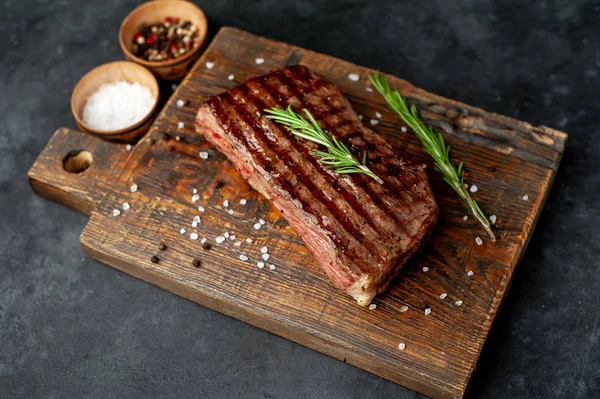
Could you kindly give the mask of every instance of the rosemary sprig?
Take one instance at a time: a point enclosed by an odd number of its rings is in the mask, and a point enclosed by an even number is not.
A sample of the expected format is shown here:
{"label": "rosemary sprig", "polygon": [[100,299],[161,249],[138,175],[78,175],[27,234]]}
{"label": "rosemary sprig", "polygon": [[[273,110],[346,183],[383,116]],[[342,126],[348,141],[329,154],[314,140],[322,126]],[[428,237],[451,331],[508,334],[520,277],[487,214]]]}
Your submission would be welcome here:
{"label": "rosemary sprig", "polygon": [[426,152],[433,158],[436,167],[442,174],[446,182],[451,186],[461,199],[469,211],[483,227],[494,243],[496,240],[495,236],[491,229],[489,221],[475,200],[473,200],[465,186],[463,178],[464,173],[462,161],[457,167],[449,158],[450,147],[445,144],[443,137],[440,133],[434,133],[431,127],[425,124],[421,118],[418,111],[414,105],[409,108],[405,98],[401,96],[397,90],[391,90],[385,77],[378,72],[374,75],[369,77],[373,85],[385,99],[390,109],[396,112],[401,120],[405,122],[411,128],[422,143]]}
{"label": "rosemary sprig", "polygon": [[371,177],[381,184],[384,182],[366,166],[366,152],[363,152],[362,161],[357,160],[343,143],[337,140],[335,136],[329,136],[320,126],[308,110],[303,109],[306,119],[294,111],[288,106],[285,110],[277,108],[265,109],[266,117],[284,126],[293,134],[321,145],[327,148],[327,152],[314,150],[310,153],[318,158],[318,162],[327,168],[331,168],[338,174],[362,173]]}

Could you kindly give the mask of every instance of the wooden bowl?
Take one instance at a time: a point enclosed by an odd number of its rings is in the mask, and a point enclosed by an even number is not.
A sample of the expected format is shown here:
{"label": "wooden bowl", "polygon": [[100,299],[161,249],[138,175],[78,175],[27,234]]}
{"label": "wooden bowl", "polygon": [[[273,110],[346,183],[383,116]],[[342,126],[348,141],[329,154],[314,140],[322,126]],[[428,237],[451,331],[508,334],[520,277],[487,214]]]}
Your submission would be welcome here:
{"label": "wooden bowl", "polygon": [[[191,2],[180,0],[163,0],[159,1],[149,1],[137,7],[126,16],[121,25],[119,35],[119,42],[126,59],[140,64],[148,68],[161,79],[171,81],[180,80],[187,74],[193,63],[200,55],[206,41],[208,28],[206,18],[202,10]],[[142,25],[163,21],[166,16],[177,17],[183,20],[188,20],[198,27],[198,46],[181,56],[172,60],[160,61],[148,61],[134,55],[130,50],[134,35]]]}
{"label": "wooden bowl", "polygon": [[[148,130],[154,118],[159,100],[159,86],[156,78],[149,70],[135,63],[127,61],[116,61],[101,65],[93,69],[81,78],[73,90],[71,98],[71,110],[78,126],[83,132],[87,132],[106,140],[128,143],[133,143],[143,136]],[[155,100],[152,110],[142,120],[135,124],[119,130],[111,131],[105,131],[96,129],[89,126],[83,121],[82,112],[88,98],[100,88],[104,84],[116,81],[126,81],[132,83],[138,83],[149,88]]]}

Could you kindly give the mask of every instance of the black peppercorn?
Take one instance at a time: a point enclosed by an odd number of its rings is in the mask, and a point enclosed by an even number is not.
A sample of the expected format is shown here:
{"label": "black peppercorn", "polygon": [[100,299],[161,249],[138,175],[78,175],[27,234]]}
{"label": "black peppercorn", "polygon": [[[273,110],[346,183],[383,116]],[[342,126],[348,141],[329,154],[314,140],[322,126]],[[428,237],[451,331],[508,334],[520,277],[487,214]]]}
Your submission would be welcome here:
{"label": "black peppercorn", "polygon": [[159,262],[159,258],[156,256],[152,256],[151,258],[151,262],[153,263],[157,263]]}
{"label": "black peppercorn", "polygon": [[207,242],[206,242],[202,244],[202,248],[205,250],[209,250],[211,249],[211,245]]}
{"label": "black peppercorn", "polygon": [[159,250],[164,251],[168,248],[167,247],[164,243],[165,242],[160,242],[158,246]]}
{"label": "black peppercorn", "polygon": [[217,181],[215,188],[218,189],[220,189],[226,184],[222,181]]}
{"label": "black peppercorn", "polygon": [[199,268],[201,266],[201,262],[197,259],[195,259],[192,261],[192,265],[197,268]]}

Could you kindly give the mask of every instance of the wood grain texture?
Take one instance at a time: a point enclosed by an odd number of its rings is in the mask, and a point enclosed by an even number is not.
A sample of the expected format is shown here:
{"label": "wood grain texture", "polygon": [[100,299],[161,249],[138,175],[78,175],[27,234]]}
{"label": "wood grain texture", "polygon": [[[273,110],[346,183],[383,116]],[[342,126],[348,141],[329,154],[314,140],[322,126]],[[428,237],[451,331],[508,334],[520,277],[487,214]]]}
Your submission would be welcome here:
{"label": "wood grain texture", "polygon": [[[428,174],[442,215],[422,255],[405,267],[386,294],[375,298],[376,310],[361,308],[331,285],[295,233],[266,200],[253,191],[225,158],[194,132],[195,112],[206,98],[271,69],[299,62],[335,82],[367,124],[377,111],[384,115],[372,129],[386,137],[398,152],[432,165],[411,131],[401,132],[402,123],[388,110],[378,93],[367,91],[369,70],[340,60],[230,28],[223,28],[159,115],[145,139],[128,152],[125,147],[62,129],[57,131],[28,174],[35,192],[92,215],[80,238],[85,251],[101,261],[206,306],[312,348],[435,398],[462,398],[484,342],[545,201],[563,151],[566,134],[544,127],[536,127],[425,92],[400,79],[389,77],[390,84],[415,103],[427,120],[442,131],[455,156],[466,162],[466,181],[479,187],[474,196],[487,213],[498,215],[495,230],[499,241],[491,244],[472,217],[462,220],[466,213],[458,198],[431,167]],[[88,149],[95,159],[87,170],[73,176],[62,169],[62,159],[72,149]],[[266,245],[271,256],[267,263],[276,265],[275,271],[255,265],[261,258],[260,248]],[[205,251],[199,241],[189,238],[193,231],[208,239],[213,248]],[[216,245],[215,238],[227,231],[237,237]],[[257,231],[252,226],[262,217],[267,224]],[[197,228],[190,226],[196,214],[203,220]],[[357,83],[347,78],[349,72],[361,75]],[[192,190],[197,189],[201,199],[192,202]],[[207,151],[211,157],[203,161],[197,153]],[[184,107],[176,107],[177,99],[189,101]],[[128,188],[135,182],[140,188],[133,194]],[[167,251],[158,250],[159,241],[167,244]],[[192,259],[199,259],[203,266],[195,268]],[[121,216],[113,217],[114,208],[121,209]],[[474,241],[479,235],[485,242],[481,246]],[[252,238],[238,247],[233,242]],[[250,257],[247,261],[239,260],[240,253]],[[216,63],[212,69],[205,68],[208,61]],[[405,350],[398,350],[398,343],[406,343]],[[159,258],[158,264],[150,261],[152,255]],[[124,201],[132,206],[124,212]],[[266,60],[256,65],[257,56]]]}

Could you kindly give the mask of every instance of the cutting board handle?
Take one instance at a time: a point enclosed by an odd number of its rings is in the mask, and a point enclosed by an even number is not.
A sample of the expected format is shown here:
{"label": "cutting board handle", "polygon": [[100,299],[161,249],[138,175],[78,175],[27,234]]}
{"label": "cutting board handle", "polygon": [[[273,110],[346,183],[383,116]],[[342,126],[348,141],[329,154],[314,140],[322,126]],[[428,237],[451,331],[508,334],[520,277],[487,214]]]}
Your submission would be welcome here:
{"label": "cutting board handle", "polygon": [[[61,128],[56,131],[31,168],[28,173],[28,179],[32,188],[37,194],[77,210],[88,216],[95,209],[105,189],[105,185],[113,181],[114,166],[125,158],[129,152],[125,150],[125,145],[114,144],[84,133],[65,128]],[[124,151],[114,151],[114,146],[122,146]]]}

